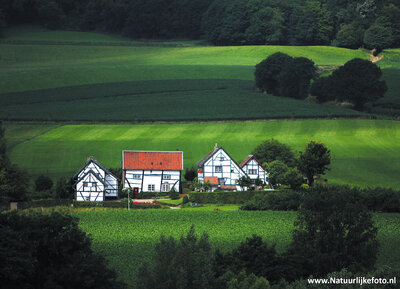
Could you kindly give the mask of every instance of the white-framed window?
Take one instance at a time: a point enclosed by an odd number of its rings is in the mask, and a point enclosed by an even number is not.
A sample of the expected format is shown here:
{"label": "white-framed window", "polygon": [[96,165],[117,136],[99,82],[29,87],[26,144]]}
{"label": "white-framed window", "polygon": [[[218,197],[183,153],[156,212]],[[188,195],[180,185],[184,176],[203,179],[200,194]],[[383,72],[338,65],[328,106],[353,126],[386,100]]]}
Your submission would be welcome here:
{"label": "white-framed window", "polygon": [[224,161],[226,159],[222,156],[220,156],[219,159],[220,161]]}
{"label": "white-framed window", "polygon": [[133,174],[132,177],[134,179],[141,179],[141,175],[139,174]]}
{"label": "white-framed window", "polygon": [[215,172],[217,173],[221,173],[222,171],[222,166],[215,166]]}
{"label": "white-framed window", "polygon": [[88,183],[84,182],[83,185],[83,187],[88,187]]}
{"label": "white-framed window", "polygon": [[164,176],[163,174],[163,179],[171,180],[169,179],[171,179],[171,175],[167,174],[165,174]]}
{"label": "white-framed window", "polygon": [[169,192],[170,190],[170,184],[162,184],[162,191],[165,192]]}
{"label": "white-framed window", "polygon": [[155,191],[155,185],[154,184],[150,184],[149,183],[148,188],[149,193],[151,191]]}
{"label": "white-framed window", "polygon": [[256,175],[257,174],[257,170],[255,169],[249,169],[249,172],[247,173],[252,174]]}

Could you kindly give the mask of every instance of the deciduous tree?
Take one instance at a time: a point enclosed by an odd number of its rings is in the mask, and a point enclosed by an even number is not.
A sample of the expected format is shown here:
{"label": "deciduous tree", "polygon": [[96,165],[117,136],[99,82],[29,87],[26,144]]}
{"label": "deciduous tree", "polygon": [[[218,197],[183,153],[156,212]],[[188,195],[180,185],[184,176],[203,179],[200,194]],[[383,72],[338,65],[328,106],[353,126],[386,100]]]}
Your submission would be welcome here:
{"label": "deciduous tree", "polygon": [[314,176],[318,175],[323,174],[329,169],[328,167],[330,163],[330,150],[322,142],[312,141],[306,145],[305,151],[300,153],[300,155],[298,163],[298,167],[300,171],[307,177],[309,186],[312,186],[314,182]]}
{"label": "deciduous tree", "polygon": [[293,233],[293,242],[290,250],[296,255],[300,255],[305,261],[304,265],[308,270],[308,274],[315,276],[321,276],[334,271],[339,271],[343,268],[347,268],[355,272],[373,269],[376,259],[378,245],[377,238],[377,229],[374,224],[371,212],[362,204],[360,194],[357,189],[352,189],[348,186],[344,187],[328,186],[316,185],[308,192],[304,196],[302,204],[298,212],[298,216],[295,222],[295,229]]}

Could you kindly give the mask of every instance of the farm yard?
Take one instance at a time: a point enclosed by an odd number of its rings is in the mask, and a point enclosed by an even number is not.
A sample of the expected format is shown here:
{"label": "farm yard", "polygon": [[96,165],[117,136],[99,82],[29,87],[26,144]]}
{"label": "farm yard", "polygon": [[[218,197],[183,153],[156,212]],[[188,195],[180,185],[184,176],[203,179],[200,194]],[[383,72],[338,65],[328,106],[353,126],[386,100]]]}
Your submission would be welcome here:
{"label": "farm yard", "polygon": [[[264,212],[238,211],[231,206],[228,211],[213,211],[212,208],[200,208],[176,210],[136,210],[130,211],[122,210],[77,212],[72,214],[80,218],[80,227],[86,232],[93,236],[93,249],[105,256],[110,263],[111,267],[115,268],[120,278],[129,284],[131,288],[135,288],[136,273],[142,262],[150,262],[154,252],[154,245],[158,242],[161,235],[178,237],[182,234],[186,234],[193,223],[197,233],[208,232],[212,245],[224,251],[230,251],[246,238],[256,234],[261,236],[270,244],[275,243],[278,251],[283,252],[291,241],[291,232],[295,218],[297,212],[262,211]],[[377,266],[387,265],[400,269],[400,218],[399,214],[380,213],[375,215],[375,220],[379,229],[378,240],[382,243],[379,250]]]}

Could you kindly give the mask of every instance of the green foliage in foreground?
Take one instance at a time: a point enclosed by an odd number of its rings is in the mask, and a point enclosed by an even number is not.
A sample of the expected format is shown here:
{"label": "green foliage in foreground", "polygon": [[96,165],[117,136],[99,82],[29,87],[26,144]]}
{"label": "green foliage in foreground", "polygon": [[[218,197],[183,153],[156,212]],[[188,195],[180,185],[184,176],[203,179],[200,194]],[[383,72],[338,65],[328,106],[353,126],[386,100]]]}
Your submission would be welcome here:
{"label": "green foliage in foreground", "polygon": [[13,289],[21,288],[40,289],[62,288],[66,289],[79,288],[85,289],[102,288],[124,288],[123,284],[116,283],[116,273],[107,268],[103,257],[93,252],[91,248],[91,241],[84,232],[79,229],[77,219],[59,214],[43,215],[37,214],[21,215],[15,213],[0,213],[0,249],[0,278],[2,282],[2,288]]}
{"label": "green foliage in foreground", "polygon": [[[203,210],[197,209],[167,210],[134,210],[128,211],[124,210],[104,211],[76,212],[71,214],[80,218],[80,227],[86,232],[91,234],[93,238],[93,247],[96,252],[103,254],[110,263],[111,267],[117,271],[120,279],[127,282],[133,289],[136,282],[136,271],[144,261],[150,263],[154,255],[154,246],[159,240],[161,235],[170,236],[177,238],[188,231],[193,223],[197,232],[201,234],[207,231],[211,243],[214,248],[218,248],[226,252],[235,248],[247,237],[257,234],[270,244],[276,243],[277,252],[284,252],[291,241],[291,233],[296,214],[295,212],[280,212],[264,211],[260,212],[238,211],[221,211]],[[381,244],[378,254],[377,266],[387,265],[400,269],[400,214],[375,214],[374,219],[378,228],[378,240]]]}
{"label": "green foliage in foreground", "polygon": [[[371,120],[355,119],[357,120],[303,120],[293,121],[181,123],[169,124],[71,125],[57,126],[53,129],[44,133],[30,124],[16,124],[6,125],[6,139],[11,138],[16,145],[18,137],[20,143],[13,148],[10,154],[11,161],[28,170],[33,177],[46,173],[55,180],[59,177],[74,175],[86,161],[88,156],[96,157],[104,167],[120,167],[121,151],[130,149],[141,150],[180,150],[184,152],[184,166],[190,167],[209,153],[216,142],[225,148],[234,159],[239,162],[246,158],[258,145],[271,137],[291,147],[294,152],[303,151],[306,144],[313,140],[322,141],[331,151],[331,170],[324,176],[332,183],[351,184],[374,187],[378,186],[400,188],[399,178],[400,160],[400,123],[395,121]],[[38,133],[36,137],[26,141],[26,136],[34,133]],[[28,131],[22,134],[24,128]]]}

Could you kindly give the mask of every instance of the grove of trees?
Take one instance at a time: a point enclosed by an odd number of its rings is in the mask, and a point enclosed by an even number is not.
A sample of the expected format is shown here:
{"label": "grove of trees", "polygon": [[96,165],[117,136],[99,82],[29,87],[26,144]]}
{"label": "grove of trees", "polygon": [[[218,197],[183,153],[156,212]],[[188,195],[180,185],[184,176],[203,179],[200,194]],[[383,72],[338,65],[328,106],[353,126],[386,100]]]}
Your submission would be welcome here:
{"label": "grove of trees", "polygon": [[317,79],[312,85],[310,91],[311,94],[317,97],[320,102],[324,102],[334,100],[341,102],[348,102],[353,104],[356,109],[362,108],[365,103],[375,101],[380,98],[382,98],[387,90],[386,82],[380,79],[382,76],[382,71],[377,65],[367,60],[366,60],[356,58],[349,61],[337,69],[329,76]]}
{"label": "grove of trees", "polygon": [[289,0],[285,1],[273,0],[104,0],[2,0],[0,6],[0,29],[6,25],[29,23],[38,23],[50,29],[68,29],[88,31],[101,31],[121,34],[135,38],[165,39],[172,38],[204,39],[216,45],[257,45],[261,44],[276,45],[334,45],[351,48],[363,46],[370,49],[375,48],[379,51],[383,48],[400,46],[400,2],[396,0]]}
{"label": "grove of trees", "polygon": [[330,160],[330,151],[323,142],[311,141],[305,147],[304,152],[300,152],[299,157],[296,158],[290,147],[273,139],[265,141],[256,147],[252,153],[264,166],[268,173],[267,180],[272,187],[277,188],[283,185],[289,186],[291,189],[298,190],[305,181],[305,177],[309,186],[312,186],[314,182],[314,177],[325,174],[326,171],[329,170]]}

